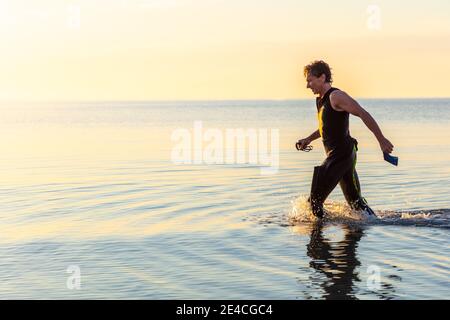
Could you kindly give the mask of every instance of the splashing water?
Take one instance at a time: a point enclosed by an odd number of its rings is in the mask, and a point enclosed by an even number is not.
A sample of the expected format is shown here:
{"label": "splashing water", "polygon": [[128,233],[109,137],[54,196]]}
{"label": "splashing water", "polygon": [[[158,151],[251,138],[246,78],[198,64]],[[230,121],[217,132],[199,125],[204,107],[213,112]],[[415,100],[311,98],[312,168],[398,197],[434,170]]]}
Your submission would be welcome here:
{"label": "splashing water", "polygon": [[[324,220],[332,222],[344,222],[368,224],[403,225],[423,226],[447,228],[450,228],[450,209],[410,211],[403,211],[381,210],[376,211],[377,217],[372,216],[368,216],[361,212],[352,209],[344,202],[328,200],[324,203],[324,207],[326,214]],[[307,196],[302,195],[290,202],[292,205],[288,217],[289,224],[295,224],[303,222],[312,222],[318,220],[313,214]]]}
{"label": "splashing water", "polygon": [[[330,201],[325,202],[324,207],[326,214],[325,219],[334,221],[339,220],[362,221],[374,219],[350,208],[347,204],[342,202],[329,200]],[[315,221],[317,218],[313,214],[310,205],[306,196],[301,196],[296,199],[292,201],[292,208],[288,216],[289,220],[293,222],[308,222]]]}

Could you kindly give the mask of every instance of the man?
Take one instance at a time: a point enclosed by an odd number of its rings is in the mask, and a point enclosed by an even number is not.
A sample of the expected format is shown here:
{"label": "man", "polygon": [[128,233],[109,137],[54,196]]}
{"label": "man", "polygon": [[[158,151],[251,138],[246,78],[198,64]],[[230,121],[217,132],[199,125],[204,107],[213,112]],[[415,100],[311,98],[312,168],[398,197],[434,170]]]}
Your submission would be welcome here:
{"label": "man", "polygon": [[332,86],[332,76],[330,66],[323,61],[315,61],[304,68],[304,73],[307,83],[307,88],[311,89],[314,94],[319,95],[316,99],[316,104],[318,113],[319,129],[306,138],[299,140],[296,145],[297,150],[303,150],[313,141],[322,137],[327,157],[321,166],[315,166],[309,200],[314,215],[320,218],[324,217],[323,203],[335,187],[339,183],[346,199],[351,208],[355,210],[361,210],[368,215],[376,215],[361,195],[359,180],[355,167],[356,163],[357,141],[349,135],[349,114],[360,117],[365,124],[375,135],[383,152],[392,153],[394,147],[389,140],[385,138],[376,122],[368,112],[346,93]]}

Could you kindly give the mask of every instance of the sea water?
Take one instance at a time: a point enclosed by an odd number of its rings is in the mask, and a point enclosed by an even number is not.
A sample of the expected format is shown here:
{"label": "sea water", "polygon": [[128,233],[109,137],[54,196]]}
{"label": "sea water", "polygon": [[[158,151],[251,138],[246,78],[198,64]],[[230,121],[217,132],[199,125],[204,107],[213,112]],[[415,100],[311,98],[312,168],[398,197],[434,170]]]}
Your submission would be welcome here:
{"label": "sea water", "polygon": [[[394,155],[399,157],[399,166],[395,167],[386,162],[375,138],[359,118],[351,117],[351,133],[359,142],[357,169],[363,194],[380,219],[365,219],[349,209],[338,185],[327,200],[328,217],[320,223],[311,216],[307,202],[314,167],[322,162],[325,156],[320,140],[313,142],[314,151],[308,153],[296,151],[295,142],[318,129],[315,105],[313,99],[294,101],[234,101],[2,103],[0,107],[0,258],[0,298],[51,299],[430,299],[448,299],[450,292],[450,99],[387,100],[358,100],[377,121],[386,137],[394,144]],[[204,162],[209,140],[202,134],[200,161],[174,162],[173,153],[181,142],[174,139],[174,132],[185,132],[192,140],[192,156],[200,149],[194,145],[195,123],[202,123],[202,133],[213,132],[225,135],[227,130],[239,129],[278,134],[277,141],[258,139],[257,143],[279,157],[274,170],[264,175],[261,169],[271,163],[226,161],[226,145],[215,144],[215,161]],[[241,149],[251,148],[248,142]]]}

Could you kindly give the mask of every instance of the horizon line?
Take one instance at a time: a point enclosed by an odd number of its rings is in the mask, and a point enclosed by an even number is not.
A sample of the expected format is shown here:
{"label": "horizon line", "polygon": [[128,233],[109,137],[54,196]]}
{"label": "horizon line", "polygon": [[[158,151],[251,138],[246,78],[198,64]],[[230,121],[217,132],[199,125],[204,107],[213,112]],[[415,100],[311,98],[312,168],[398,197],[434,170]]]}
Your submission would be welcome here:
{"label": "horizon line", "polygon": [[[56,99],[52,100],[19,100],[15,99],[9,100],[4,100],[0,99],[0,104],[7,103],[102,103],[106,102],[117,103],[124,103],[122,102],[133,103],[158,102],[230,102],[252,102],[261,101],[272,102],[293,101],[291,102],[300,101],[307,101],[314,100],[316,96],[309,98],[256,98],[234,99],[172,99],[174,100],[166,99],[139,99],[133,100],[119,99],[111,100],[107,99],[103,100],[60,100]],[[450,96],[446,97],[353,97],[357,100],[450,100]]]}

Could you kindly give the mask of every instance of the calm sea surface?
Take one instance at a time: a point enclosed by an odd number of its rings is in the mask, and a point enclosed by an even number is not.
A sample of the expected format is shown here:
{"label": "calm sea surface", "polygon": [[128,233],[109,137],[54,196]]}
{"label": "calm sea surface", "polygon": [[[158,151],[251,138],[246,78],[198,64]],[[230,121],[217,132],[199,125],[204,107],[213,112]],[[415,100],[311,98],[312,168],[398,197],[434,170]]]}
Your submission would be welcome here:
{"label": "calm sea surface", "polygon": [[[317,121],[313,99],[297,101],[148,102],[58,103],[3,103],[0,107],[0,298],[51,299],[418,299],[449,299],[450,289],[450,100],[359,100],[378,122],[385,135],[395,145],[394,154],[399,157],[399,167],[384,162],[376,139],[359,118],[351,117],[351,133],[359,142],[357,167],[363,195],[379,216],[379,220],[362,220],[348,209],[339,186],[334,190],[326,205],[330,216],[321,224],[310,217],[305,201],[310,189],[313,167],[320,164],[325,155],[319,139],[310,153],[295,151],[294,143],[317,129]],[[214,145],[214,159],[219,160],[227,154],[227,129],[258,133],[258,148],[267,146],[273,171],[265,174],[258,153],[258,163],[205,163]],[[183,149],[184,163],[174,162],[174,155],[181,145],[191,147]],[[271,133],[266,144],[260,133]],[[270,143],[277,131],[277,145]],[[248,142],[242,150],[253,150]]]}

